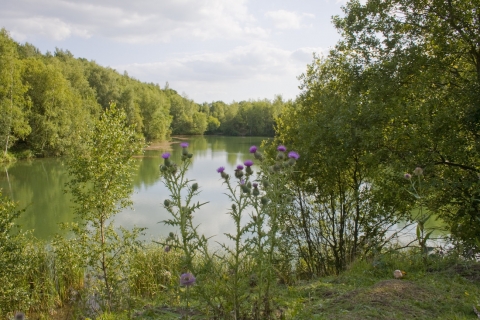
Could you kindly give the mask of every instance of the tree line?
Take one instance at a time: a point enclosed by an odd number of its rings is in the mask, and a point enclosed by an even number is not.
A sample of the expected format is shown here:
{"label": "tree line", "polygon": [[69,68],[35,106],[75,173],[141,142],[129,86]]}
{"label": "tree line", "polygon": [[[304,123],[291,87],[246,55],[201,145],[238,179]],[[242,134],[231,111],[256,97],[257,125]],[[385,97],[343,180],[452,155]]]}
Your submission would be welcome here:
{"label": "tree line", "polygon": [[170,88],[167,82],[164,88],[155,83],[145,83],[131,77],[125,72],[121,74],[112,68],[100,66],[96,62],[74,57],[72,53],[67,50],[56,49],[53,54],[49,52],[43,54],[35,47],[28,43],[21,44],[14,41],[6,29],[1,29],[0,34],[0,143],[2,147],[2,157],[6,158],[8,151],[23,151],[24,155],[39,156],[57,156],[67,154],[74,148],[80,148],[82,131],[90,129],[93,122],[112,102],[126,112],[129,125],[134,125],[137,134],[147,140],[166,140],[173,134],[213,134],[273,136],[275,119],[281,112],[284,105],[289,104],[279,96],[272,100],[242,101],[228,104],[221,101],[199,104]]}

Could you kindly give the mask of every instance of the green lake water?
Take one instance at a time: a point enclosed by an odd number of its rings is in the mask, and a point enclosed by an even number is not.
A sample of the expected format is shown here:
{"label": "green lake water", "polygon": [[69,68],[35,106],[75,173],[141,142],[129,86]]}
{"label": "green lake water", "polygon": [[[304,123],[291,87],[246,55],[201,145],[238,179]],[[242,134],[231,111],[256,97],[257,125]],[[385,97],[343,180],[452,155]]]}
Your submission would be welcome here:
{"label": "green lake water", "polygon": [[[23,230],[33,230],[35,237],[48,240],[56,233],[63,233],[58,223],[74,221],[71,197],[64,192],[68,177],[65,160],[60,158],[48,158],[29,161],[18,161],[0,171],[0,186],[2,193],[17,202],[20,208],[26,209],[19,221]],[[227,213],[230,203],[220,177],[216,170],[219,166],[224,166],[227,172],[233,173],[234,168],[248,159],[252,159],[249,149],[251,145],[259,146],[265,138],[257,137],[192,136],[183,138],[189,143],[189,152],[193,153],[193,162],[188,172],[187,176],[199,183],[201,194],[193,200],[207,203],[194,216],[194,221],[200,225],[199,231],[207,236],[216,236],[217,241],[224,241],[223,232],[233,232],[233,225]],[[181,147],[176,139],[169,150],[149,150],[145,152],[144,157],[138,158],[138,170],[134,180],[134,189],[132,194],[133,208],[124,210],[114,217],[115,224],[128,228],[135,226],[147,228],[145,238],[154,239],[168,235],[170,228],[159,222],[169,218],[169,214],[163,207],[163,202],[169,194],[159,177],[159,165],[164,162],[160,155],[166,151],[171,152],[173,161],[180,163]]]}
{"label": "green lake water", "polygon": [[[167,236],[172,229],[160,222],[169,218],[169,214],[163,207],[163,202],[170,194],[160,179],[159,166],[163,161],[161,154],[167,151],[171,153],[173,162],[180,163],[181,149],[178,142],[185,141],[189,142],[189,152],[193,153],[193,162],[187,174],[189,179],[193,179],[200,185],[201,194],[193,200],[200,202],[209,202],[194,214],[194,222],[200,225],[198,231],[206,236],[214,236],[213,241],[225,242],[224,233],[234,233],[234,227],[230,217],[226,214],[231,204],[227,196],[220,176],[216,171],[218,167],[224,166],[227,172],[232,174],[235,167],[252,158],[248,148],[253,145],[260,146],[262,141],[268,138],[253,137],[194,136],[178,140],[174,139],[170,149],[146,151],[143,157],[137,158],[138,169],[134,179],[134,189],[132,194],[133,208],[124,210],[114,217],[115,224],[129,229],[135,226],[145,228],[145,239],[156,239]],[[62,233],[59,223],[74,221],[71,198],[64,190],[68,178],[65,160],[60,158],[47,158],[30,161],[19,161],[2,169],[0,173],[0,186],[2,193],[17,202],[20,208],[25,210],[18,222],[24,230],[32,230],[37,238],[48,240],[56,233]],[[415,238],[415,224],[402,231],[402,242],[409,242]],[[441,227],[441,223],[433,218],[427,223],[427,227]],[[446,233],[436,232],[434,236],[440,236]],[[406,226],[400,223],[397,230]]]}

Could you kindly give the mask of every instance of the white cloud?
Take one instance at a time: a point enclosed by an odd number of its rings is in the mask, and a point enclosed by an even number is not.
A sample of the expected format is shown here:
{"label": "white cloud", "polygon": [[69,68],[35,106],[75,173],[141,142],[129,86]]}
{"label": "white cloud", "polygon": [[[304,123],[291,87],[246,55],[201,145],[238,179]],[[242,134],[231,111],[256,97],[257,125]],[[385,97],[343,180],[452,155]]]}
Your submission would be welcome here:
{"label": "white cloud", "polygon": [[93,35],[116,40],[121,42],[136,43],[167,42],[177,38],[190,39],[215,39],[220,38],[237,39],[245,37],[264,37],[268,34],[264,29],[257,25],[253,16],[249,13],[244,0],[167,0],[157,1],[147,0],[125,1],[101,0],[94,1],[52,0],[17,0],[4,3],[0,12],[0,19],[6,28],[19,38],[25,39],[33,35],[40,35],[55,40],[62,40],[74,35],[85,37]]}
{"label": "white cloud", "polygon": [[283,10],[278,10],[276,11],[270,11],[264,14],[266,17],[272,20],[276,28],[281,29],[299,29],[307,26],[302,23],[304,17],[311,18],[316,17],[312,14],[305,13],[301,14],[295,12]]}
{"label": "white cloud", "polygon": [[268,97],[272,98],[276,94],[283,94],[288,98],[296,97],[298,84],[297,77],[304,72],[307,64],[311,62],[313,52],[322,53],[322,48],[302,48],[292,51],[282,49],[263,42],[257,42],[250,45],[240,46],[230,51],[222,53],[207,53],[197,54],[181,57],[174,57],[161,62],[123,65],[115,66],[115,70],[127,70],[130,76],[163,85],[164,81],[169,81],[170,86],[180,92],[184,91],[197,102],[208,101],[207,97],[215,96],[226,102],[233,100],[241,100],[240,97],[249,96],[255,99]]}

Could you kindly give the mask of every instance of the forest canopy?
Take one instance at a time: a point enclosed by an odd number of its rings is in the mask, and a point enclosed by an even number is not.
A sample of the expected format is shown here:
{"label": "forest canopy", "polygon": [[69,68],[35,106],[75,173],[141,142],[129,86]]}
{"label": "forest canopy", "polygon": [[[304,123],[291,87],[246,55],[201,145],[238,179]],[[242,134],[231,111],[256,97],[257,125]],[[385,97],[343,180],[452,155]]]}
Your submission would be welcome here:
{"label": "forest canopy", "polygon": [[3,157],[7,156],[8,151],[25,151],[32,156],[57,156],[67,154],[80,143],[79,138],[84,130],[90,130],[93,122],[112,102],[127,113],[128,125],[134,125],[138,135],[149,141],[156,140],[167,140],[171,134],[201,135],[206,134],[273,136],[275,119],[287,103],[279,95],[272,100],[265,99],[234,102],[228,104],[221,101],[199,104],[190,99],[184,94],[180,95],[166,83],[164,89],[153,83],[145,83],[131,77],[125,72],[121,74],[112,68],[100,66],[96,62],[74,57],[71,52],[57,48],[53,54],[49,52],[43,54],[35,47],[29,43],[21,44],[14,41],[6,29],[1,29],[0,34],[0,143]]}

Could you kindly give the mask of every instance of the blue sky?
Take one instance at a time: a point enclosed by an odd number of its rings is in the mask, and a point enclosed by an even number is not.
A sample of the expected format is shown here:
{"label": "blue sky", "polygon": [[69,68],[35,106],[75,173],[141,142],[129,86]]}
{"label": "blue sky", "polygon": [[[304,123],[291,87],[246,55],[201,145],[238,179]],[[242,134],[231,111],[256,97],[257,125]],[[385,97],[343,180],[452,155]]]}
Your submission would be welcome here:
{"label": "blue sky", "polygon": [[158,83],[163,88],[167,80],[170,87],[198,103],[222,100],[227,103],[252,99],[272,99],[279,93],[286,99],[294,99],[299,92],[297,77],[306,70],[306,65],[311,62],[313,53],[324,54],[339,41],[339,36],[331,22],[331,16],[342,15],[341,6],[346,3],[333,0],[274,0],[133,0],[0,0],[0,27],[6,28],[14,39],[20,43],[29,42],[41,50],[53,52],[57,48],[69,50],[76,57],[81,57],[115,69],[121,73],[127,71],[129,75],[144,82]]}

